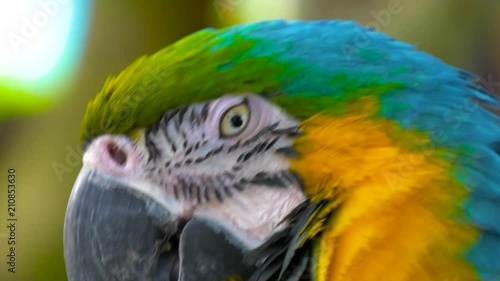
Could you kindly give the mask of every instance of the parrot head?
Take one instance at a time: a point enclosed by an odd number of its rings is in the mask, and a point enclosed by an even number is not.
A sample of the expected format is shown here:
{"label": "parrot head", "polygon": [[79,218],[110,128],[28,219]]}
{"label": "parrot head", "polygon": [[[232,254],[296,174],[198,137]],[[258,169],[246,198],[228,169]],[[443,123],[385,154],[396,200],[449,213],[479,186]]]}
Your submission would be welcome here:
{"label": "parrot head", "polygon": [[[498,123],[486,109],[475,106],[457,130],[448,129],[456,122],[451,113],[448,124],[439,113],[452,108],[452,104],[473,100],[494,103],[467,72],[455,69],[405,44],[350,22],[334,21],[298,22],[270,21],[236,26],[220,30],[210,29],[202,30],[150,56],[140,58],[115,77],[108,79],[100,93],[89,103],[82,124],[81,137],[85,147],[83,165],[69,200],[65,223],[64,252],[69,280],[159,280],[305,280],[306,275],[316,276],[314,280],[339,280],[331,276],[348,276],[358,263],[374,269],[378,259],[360,256],[365,249],[388,249],[386,238],[395,242],[393,246],[420,254],[442,240],[451,244],[436,254],[472,276],[475,259],[464,256],[467,251],[472,255],[479,231],[467,221],[472,217],[461,206],[468,196],[467,190],[455,175],[466,165],[450,164],[454,155],[469,155],[478,149],[469,145],[477,143],[491,148],[498,139]],[[390,238],[402,221],[408,222],[408,232],[400,231],[401,239],[407,239],[415,228],[444,228],[421,235],[422,242],[407,249]],[[410,165],[411,171],[401,174],[401,157],[418,158],[419,163]],[[431,134],[442,127],[447,140],[434,142]],[[478,118],[484,121],[485,130],[478,130],[474,123]],[[475,132],[473,137],[465,138],[464,132]],[[464,182],[470,176],[462,173]]]}

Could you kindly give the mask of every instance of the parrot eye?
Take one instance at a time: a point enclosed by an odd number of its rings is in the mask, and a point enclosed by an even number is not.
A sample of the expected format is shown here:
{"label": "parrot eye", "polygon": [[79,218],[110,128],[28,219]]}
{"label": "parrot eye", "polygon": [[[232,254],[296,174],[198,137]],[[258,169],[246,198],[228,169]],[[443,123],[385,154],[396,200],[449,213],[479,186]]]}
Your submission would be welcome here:
{"label": "parrot eye", "polygon": [[250,118],[250,110],[247,103],[243,101],[243,103],[237,105],[230,108],[224,113],[220,122],[220,131],[222,137],[233,137],[239,134],[246,128]]}

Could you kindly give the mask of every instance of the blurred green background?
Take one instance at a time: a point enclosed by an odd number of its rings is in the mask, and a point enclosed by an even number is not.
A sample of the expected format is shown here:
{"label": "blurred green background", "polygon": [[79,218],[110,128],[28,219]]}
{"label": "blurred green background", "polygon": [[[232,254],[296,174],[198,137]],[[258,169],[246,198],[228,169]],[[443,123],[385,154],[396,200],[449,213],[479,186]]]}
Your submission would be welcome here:
{"label": "blurred green background", "polygon": [[[190,33],[208,26],[220,27],[242,22],[278,18],[310,20],[332,18],[355,20],[363,24],[374,26],[396,38],[409,42],[451,64],[477,73],[491,90],[500,93],[500,0],[446,0],[442,1],[424,0],[417,1],[405,0],[222,0],[202,1],[198,0],[178,1],[168,0],[133,1],[25,0],[1,0],[0,9],[0,76],[0,280],[66,280],[63,257],[62,240],[63,223],[67,200],[81,164],[78,136],[81,119],[87,103],[100,89],[108,75],[117,74],[140,55],[154,52]],[[8,272],[7,190],[7,172],[8,168],[15,168],[17,177],[16,242],[17,257],[15,274]]]}

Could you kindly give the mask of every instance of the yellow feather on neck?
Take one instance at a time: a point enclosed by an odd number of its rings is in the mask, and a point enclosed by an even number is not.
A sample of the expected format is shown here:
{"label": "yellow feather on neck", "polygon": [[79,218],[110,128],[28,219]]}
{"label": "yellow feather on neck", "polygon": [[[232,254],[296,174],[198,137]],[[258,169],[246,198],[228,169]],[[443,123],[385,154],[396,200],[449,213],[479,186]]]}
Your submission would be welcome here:
{"label": "yellow feather on neck", "polygon": [[323,223],[322,231],[317,237],[315,256],[317,262],[313,271],[318,281],[369,281],[378,280],[391,281],[414,280],[479,280],[473,268],[462,255],[478,237],[473,227],[457,222],[465,217],[460,206],[467,193],[465,188],[451,176],[452,164],[443,157],[454,156],[449,152],[435,147],[427,135],[420,132],[403,130],[393,121],[355,114],[339,117],[319,114],[302,122],[303,135],[295,141],[294,146],[300,156],[292,160],[291,169],[302,178],[306,195],[314,202],[343,198],[339,208]]}

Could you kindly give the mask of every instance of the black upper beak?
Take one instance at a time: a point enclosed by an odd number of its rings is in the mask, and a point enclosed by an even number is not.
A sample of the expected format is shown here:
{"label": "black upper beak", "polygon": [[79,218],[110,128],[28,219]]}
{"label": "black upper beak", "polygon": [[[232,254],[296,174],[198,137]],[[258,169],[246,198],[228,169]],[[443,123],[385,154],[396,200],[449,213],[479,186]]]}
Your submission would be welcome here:
{"label": "black upper beak", "polygon": [[254,271],[254,267],[243,262],[243,257],[247,250],[238,243],[236,239],[222,229],[214,222],[194,218],[187,222],[181,222],[176,218],[158,201],[132,188],[103,172],[84,168],[80,174],[71,194],[66,215],[64,233],[64,253],[68,278],[71,281],[126,281],[130,280],[145,281],[167,281],[180,280],[184,281],[205,280],[223,281],[230,276],[239,276],[245,279]]}
{"label": "black upper beak", "polygon": [[68,205],[65,222],[64,237],[64,252],[68,277],[70,281],[129,280],[155,280],[156,263],[164,243],[177,231],[178,223],[156,201],[146,199],[143,195],[108,176],[105,174],[89,170],[81,173],[73,189]]}

